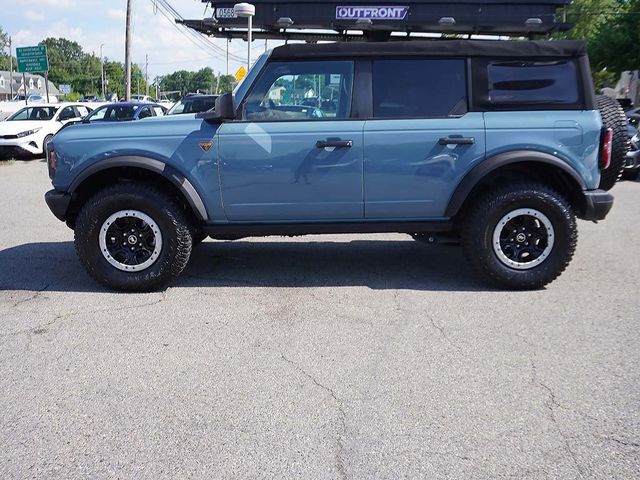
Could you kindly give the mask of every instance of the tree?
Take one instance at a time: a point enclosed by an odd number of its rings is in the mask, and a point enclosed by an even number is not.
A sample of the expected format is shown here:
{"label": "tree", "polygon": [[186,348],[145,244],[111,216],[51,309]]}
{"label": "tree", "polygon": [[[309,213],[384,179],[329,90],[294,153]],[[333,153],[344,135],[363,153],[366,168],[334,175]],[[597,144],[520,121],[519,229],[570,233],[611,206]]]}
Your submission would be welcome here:
{"label": "tree", "polygon": [[608,21],[620,8],[624,8],[628,2],[615,0],[576,0],[567,9],[567,21],[574,25],[570,31],[560,35],[565,38],[590,40],[598,36],[602,29]]}
{"label": "tree", "polygon": [[614,15],[609,18],[606,24],[606,28],[601,28],[598,34],[588,41],[592,65],[595,69],[600,70],[605,68],[610,72],[620,73],[626,70],[635,70],[640,68],[640,52],[638,48],[640,41],[640,0],[633,0],[629,2]]}
{"label": "tree", "polygon": [[[0,25],[0,70],[9,70],[10,66],[10,62],[8,49],[9,45],[9,35],[3,30]],[[15,67],[15,57],[13,61]]]}

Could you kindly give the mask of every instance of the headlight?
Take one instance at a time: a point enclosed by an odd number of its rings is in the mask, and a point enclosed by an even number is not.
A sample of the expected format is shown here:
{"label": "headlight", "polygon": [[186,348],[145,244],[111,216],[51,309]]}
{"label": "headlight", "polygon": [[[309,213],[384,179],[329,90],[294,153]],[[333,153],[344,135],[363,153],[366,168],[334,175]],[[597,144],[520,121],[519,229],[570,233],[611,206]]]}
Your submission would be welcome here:
{"label": "headlight", "polygon": [[19,138],[25,137],[36,133],[41,130],[41,128],[37,128],[35,129],[19,133],[16,136]]}

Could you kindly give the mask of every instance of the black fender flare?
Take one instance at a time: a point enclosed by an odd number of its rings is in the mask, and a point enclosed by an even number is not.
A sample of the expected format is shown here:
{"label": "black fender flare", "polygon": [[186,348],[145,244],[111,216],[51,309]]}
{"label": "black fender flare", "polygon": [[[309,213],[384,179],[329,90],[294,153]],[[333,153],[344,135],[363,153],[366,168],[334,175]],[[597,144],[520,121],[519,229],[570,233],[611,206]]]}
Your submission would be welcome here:
{"label": "black fender flare", "polygon": [[141,156],[118,156],[105,159],[91,165],[80,172],[74,179],[68,188],[68,192],[73,194],[86,179],[100,172],[119,167],[133,167],[149,171],[161,175],[177,187],[187,200],[198,220],[208,221],[208,214],[204,203],[201,197],[191,182],[174,168],[162,161],[147,157]]}
{"label": "black fender flare", "polygon": [[574,168],[561,159],[553,155],[538,151],[521,150],[502,153],[489,158],[480,163],[469,172],[465,176],[456,189],[450,200],[444,216],[451,217],[457,215],[465,201],[478,183],[489,174],[497,169],[507,165],[513,165],[525,162],[534,162],[550,165],[559,168],[575,181],[582,191],[587,190],[587,186],[582,178]]}

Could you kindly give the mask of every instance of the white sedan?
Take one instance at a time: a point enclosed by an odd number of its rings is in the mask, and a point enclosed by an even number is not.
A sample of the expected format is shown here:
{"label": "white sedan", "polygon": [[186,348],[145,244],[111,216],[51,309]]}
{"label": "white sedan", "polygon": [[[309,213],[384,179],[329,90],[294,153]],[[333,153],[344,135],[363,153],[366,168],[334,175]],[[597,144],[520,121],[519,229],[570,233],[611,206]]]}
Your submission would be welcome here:
{"label": "white sedan", "polygon": [[92,110],[86,106],[81,104],[61,103],[57,104],[30,105],[19,110],[4,121],[0,122],[0,159],[26,155],[44,155],[45,146],[64,125],[73,121],[79,121]]}

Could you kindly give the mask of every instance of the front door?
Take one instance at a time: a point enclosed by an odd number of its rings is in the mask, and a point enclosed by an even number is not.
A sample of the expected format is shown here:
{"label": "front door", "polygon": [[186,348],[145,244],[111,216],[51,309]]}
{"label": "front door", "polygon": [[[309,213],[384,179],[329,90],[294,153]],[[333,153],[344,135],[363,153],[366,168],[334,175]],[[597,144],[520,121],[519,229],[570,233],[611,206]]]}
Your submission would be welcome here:
{"label": "front door", "polygon": [[268,64],[241,107],[243,117],[241,121],[224,123],[219,130],[218,142],[222,195],[227,220],[249,222],[272,221],[294,222],[360,219],[364,217],[363,194],[363,121],[350,119],[354,69],[352,61],[302,61],[298,62],[275,62]]}
{"label": "front door", "polygon": [[373,60],[372,65],[373,87],[373,118],[365,123],[365,218],[370,219],[432,219],[442,217],[453,192],[465,173],[485,157],[485,129],[483,112],[468,112],[466,62],[462,59],[403,59],[399,60]]}

